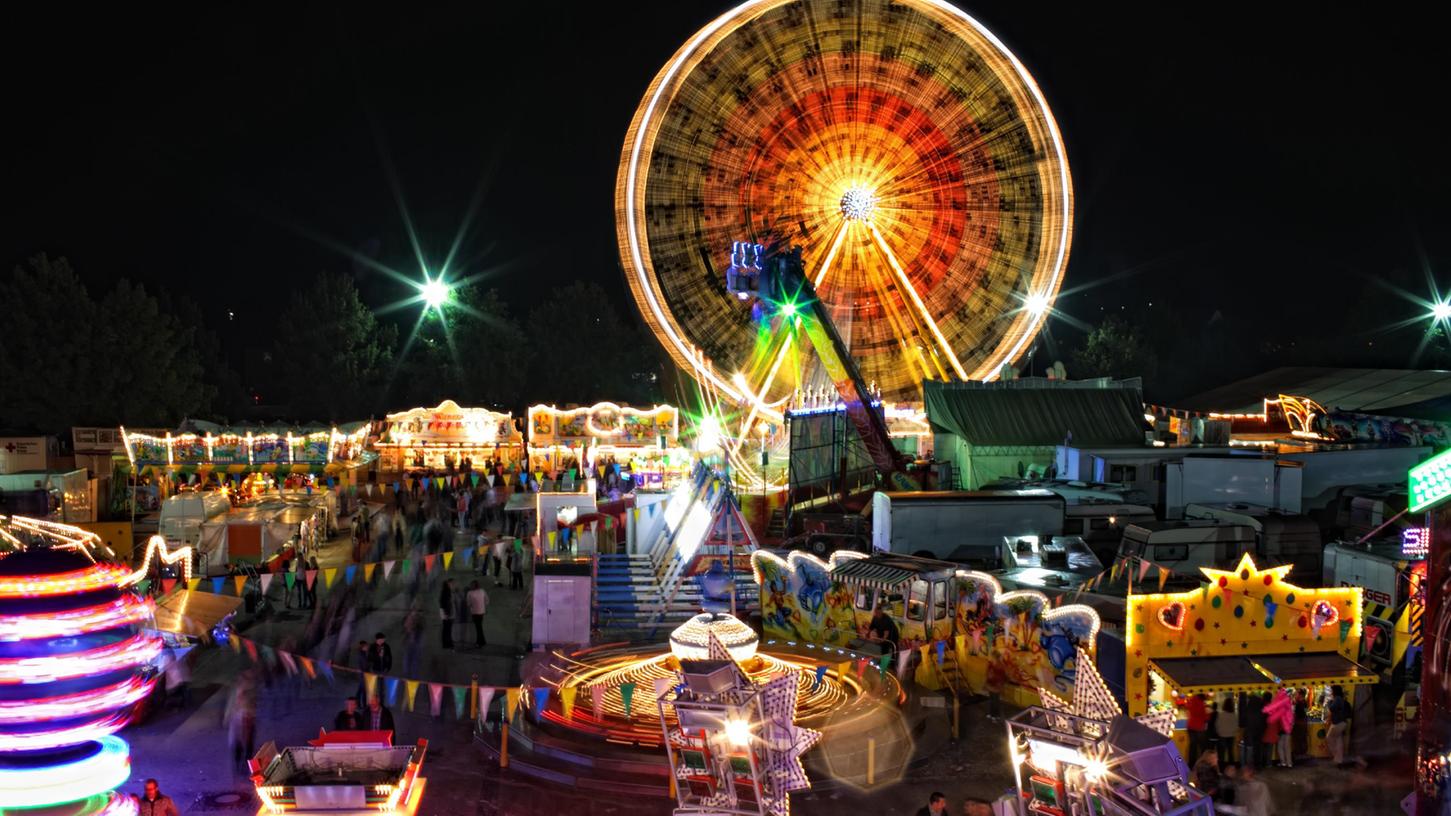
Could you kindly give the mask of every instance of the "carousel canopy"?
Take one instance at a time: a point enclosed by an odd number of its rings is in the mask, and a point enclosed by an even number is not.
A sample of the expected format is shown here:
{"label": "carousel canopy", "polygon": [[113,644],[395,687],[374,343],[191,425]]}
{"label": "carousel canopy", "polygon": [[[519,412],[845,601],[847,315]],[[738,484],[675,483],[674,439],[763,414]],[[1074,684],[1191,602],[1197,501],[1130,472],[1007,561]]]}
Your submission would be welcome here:
{"label": "carousel canopy", "polygon": [[859,584],[884,589],[893,589],[915,579],[930,580],[941,580],[952,574],[958,566],[952,563],[901,555],[879,553],[867,558],[850,559],[838,563],[831,571],[832,578],[839,581]]}

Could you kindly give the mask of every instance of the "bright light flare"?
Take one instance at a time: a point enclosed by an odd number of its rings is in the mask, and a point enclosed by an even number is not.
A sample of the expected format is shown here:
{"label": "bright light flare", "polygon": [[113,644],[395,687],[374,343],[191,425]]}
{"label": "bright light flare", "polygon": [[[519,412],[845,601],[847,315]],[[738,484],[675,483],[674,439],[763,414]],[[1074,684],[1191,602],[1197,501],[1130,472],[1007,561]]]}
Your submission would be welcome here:
{"label": "bright light flare", "polygon": [[1024,308],[1030,315],[1039,316],[1047,312],[1049,308],[1049,300],[1047,296],[1041,293],[1033,293],[1026,297],[1024,303]]}
{"label": "bright light flare", "polygon": [[1431,317],[1438,321],[1451,321],[1451,302],[1441,301],[1433,304],[1431,308]]}
{"label": "bright light flare", "polygon": [[730,719],[725,722],[724,730],[728,739],[733,746],[743,748],[749,746],[751,741],[751,729],[749,721],[742,719]]}
{"label": "bright light flare", "polygon": [[707,415],[701,419],[697,427],[695,446],[697,452],[701,454],[708,454],[720,450],[722,441],[722,429],[719,419],[712,415]]}
{"label": "bright light flare", "polygon": [[420,294],[428,308],[439,310],[449,301],[451,293],[451,287],[440,278],[429,278],[425,273],[425,281],[419,286]]}
{"label": "bright light flare", "polygon": [[874,191],[864,186],[854,186],[846,191],[841,200],[841,209],[843,214],[848,220],[869,221],[874,214],[878,203],[878,198]]}

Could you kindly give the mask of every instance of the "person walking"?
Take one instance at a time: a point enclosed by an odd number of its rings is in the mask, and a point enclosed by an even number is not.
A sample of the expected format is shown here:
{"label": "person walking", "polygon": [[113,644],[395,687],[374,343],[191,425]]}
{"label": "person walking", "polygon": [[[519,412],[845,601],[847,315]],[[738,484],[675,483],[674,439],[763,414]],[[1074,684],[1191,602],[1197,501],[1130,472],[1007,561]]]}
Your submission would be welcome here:
{"label": "person walking", "polygon": [[441,620],[441,647],[450,650],[454,648],[453,635],[453,630],[455,611],[455,604],[451,579],[446,579],[441,589],[439,599],[439,605]]}
{"label": "person walking", "polygon": [[524,552],[521,540],[516,538],[510,552],[511,561],[510,568],[510,589],[524,589],[523,577],[524,569]]}
{"label": "person walking", "polygon": [[138,809],[138,816],[181,816],[172,798],[159,791],[159,782],[154,778],[149,778],[145,780],[143,795],[135,799]]}
{"label": "person walking", "polygon": [[1344,695],[1344,689],[1339,684],[1331,686],[1331,698],[1326,707],[1331,725],[1327,733],[1327,741],[1333,762],[1338,767],[1345,767],[1349,764],[1346,759],[1348,746],[1347,733],[1352,714],[1352,710]]}
{"label": "person walking", "polygon": [[1218,757],[1220,766],[1224,767],[1234,760],[1235,752],[1235,743],[1237,739],[1239,726],[1238,719],[1235,709],[1234,695],[1226,695],[1220,706],[1214,720],[1214,729],[1218,739]]}
{"label": "person walking", "polygon": [[1263,780],[1259,779],[1255,768],[1251,765],[1244,765],[1234,786],[1234,805],[1220,805],[1215,809],[1240,816],[1271,816],[1274,812],[1273,806],[1268,787]]}
{"label": "person walking", "polygon": [[1287,768],[1293,767],[1291,746],[1294,723],[1294,700],[1282,685],[1269,701],[1264,709],[1267,720],[1267,739],[1269,728],[1275,729],[1276,734],[1276,765]]}
{"label": "person walking", "polygon": [[487,593],[480,586],[479,581],[475,580],[470,584],[470,588],[466,595],[467,606],[473,625],[476,637],[476,646],[481,648],[486,644],[483,623],[489,600]]}
{"label": "person walking", "polygon": [[423,637],[423,613],[416,601],[410,607],[404,618],[402,626],[404,634],[405,644],[404,672],[407,677],[418,677]]}
{"label": "person walking", "polygon": [[495,582],[496,587],[503,587],[502,577],[505,570],[510,548],[510,540],[502,536],[494,542],[492,563]]}
{"label": "person walking", "polygon": [[250,669],[243,672],[238,678],[234,686],[224,714],[228,729],[228,735],[235,767],[245,770],[248,762],[255,752],[256,698],[257,675],[255,669]]}
{"label": "person walking", "polygon": [[1241,719],[1243,731],[1243,746],[1241,761],[1245,769],[1263,764],[1263,749],[1262,742],[1266,726],[1264,711],[1264,700],[1259,694],[1249,693],[1244,696],[1241,712]]}
{"label": "person walking", "polygon": [[1001,696],[1007,681],[1005,669],[999,656],[995,654],[989,657],[986,669],[985,688],[988,698],[988,711],[987,716],[990,721],[997,722],[1001,720]]}

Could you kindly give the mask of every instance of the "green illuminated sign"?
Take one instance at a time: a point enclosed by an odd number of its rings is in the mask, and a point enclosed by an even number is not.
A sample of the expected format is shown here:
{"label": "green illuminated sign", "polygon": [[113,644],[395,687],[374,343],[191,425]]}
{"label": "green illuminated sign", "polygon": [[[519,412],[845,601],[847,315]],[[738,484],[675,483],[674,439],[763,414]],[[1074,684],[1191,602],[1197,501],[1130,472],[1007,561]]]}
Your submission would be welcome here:
{"label": "green illuminated sign", "polygon": [[1408,473],[1409,491],[1409,511],[1417,512],[1427,508],[1451,496],[1451,449],[1433,457],[1411,469]]}

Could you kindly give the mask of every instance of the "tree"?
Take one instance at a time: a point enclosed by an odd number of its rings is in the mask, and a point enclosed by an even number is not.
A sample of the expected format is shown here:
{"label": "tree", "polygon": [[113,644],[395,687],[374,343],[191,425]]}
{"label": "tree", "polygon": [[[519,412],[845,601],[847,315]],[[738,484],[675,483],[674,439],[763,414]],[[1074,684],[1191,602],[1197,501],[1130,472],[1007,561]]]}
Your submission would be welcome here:
{"label": "tree", "polygon": [[1070,374],[1080,378],[1107,377],[1118,379],[1132,377],[1152,378],[1157,368],[1157,357],[1137,329],[1114,314],[1088,332],[1084,347],[1073,353],[1074,367]]}
{"label": "tree", "polygon": [[590,404],[603,400],[647,404],[660,400],[660,359],[655,342],[639,329],[622,322],[603,288],[594,282],[577,281],[553,292],[547,302],[531,311],[528,323],[533,362],[529,381],[535,392],[558,404]]}
{"label": "tree", "polygon": [[275,368],[274,387],[281,389],[272,401],[287,405],[291,416],[298,420],[345,421],[368,417],[383,406],[381,390],[392,362],[397,333],[392,325],[381,325],[361,299],[352,278],[342,273],[322,273],[311,288],[295,292],[282,316],[273,359]]}
{"label": "tree", "polygon": [[211,391],[203,382],[204,371],[196,344],[197,326],[184,324],[174,313],[166,310],[143,287],[122,279],[97,306],[97,318],[93,326],[94,395],[105,398],[104,409],[96,411],[96,420],[141,426],[168,426],[210,405]]}
{"label": "tree", "polygon": [[64,257],[53,260],[41,253],[29,259],[25,266],[16,266],[8,279],[0,280],[0,303],[5,303],[5,318],[0,345],[0,387],[5,388],[5,398],[0,403],[0,423],[19,429],[59,431],[89,421],[96,402],[92,378],[91,333],[97,309],[85,287]]}

